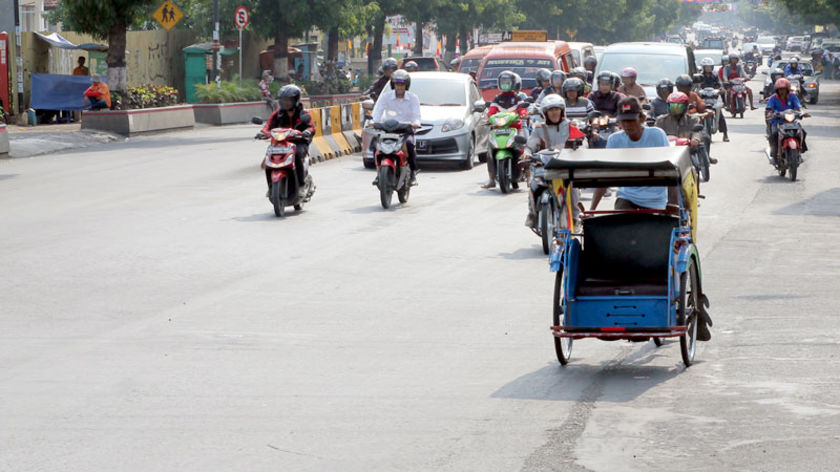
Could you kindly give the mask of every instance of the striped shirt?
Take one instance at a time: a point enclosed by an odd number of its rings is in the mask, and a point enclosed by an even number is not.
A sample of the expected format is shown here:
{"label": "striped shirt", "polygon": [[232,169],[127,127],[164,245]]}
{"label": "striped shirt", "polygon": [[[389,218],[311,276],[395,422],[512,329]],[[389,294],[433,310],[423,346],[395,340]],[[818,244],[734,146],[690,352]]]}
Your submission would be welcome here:
{"label": "striped shirt", "polygon": [[594,110],[594,107],[590,101],[586,98],[581,97],[577,99],[576,103],[573,104],[569,101],[566,102],[566,108],[565,113],[568,118],[572,119],[583,118],[587,117],[588,113]]}

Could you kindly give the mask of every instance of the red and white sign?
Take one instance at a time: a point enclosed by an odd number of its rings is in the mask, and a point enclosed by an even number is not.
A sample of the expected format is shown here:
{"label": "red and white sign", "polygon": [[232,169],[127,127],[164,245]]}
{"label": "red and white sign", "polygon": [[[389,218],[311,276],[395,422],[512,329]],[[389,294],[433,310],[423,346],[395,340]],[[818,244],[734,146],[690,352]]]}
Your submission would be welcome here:
{"label": "red and white sign", "polygon": [[235,9],[234,20],[236,27],[241,30],[245,28],[249,23],[250,15],[249,17],[249,12],[246,7],[240,6]]}

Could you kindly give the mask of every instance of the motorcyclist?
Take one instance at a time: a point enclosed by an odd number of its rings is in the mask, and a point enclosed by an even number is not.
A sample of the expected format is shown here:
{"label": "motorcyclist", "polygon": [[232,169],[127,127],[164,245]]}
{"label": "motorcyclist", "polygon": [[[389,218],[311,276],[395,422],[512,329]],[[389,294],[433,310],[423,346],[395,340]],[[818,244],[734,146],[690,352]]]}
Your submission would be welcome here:
{"label": "motorcyclist", "polygon": [[[269,136],[272,129],[277,128],[292,128],[302,132],[302,138],[296,142],[295,159],[295,171],[299,192],[303,192],[305,175],[304,170],[304,160],[308,153],[308,148],[315,133],[315,124],[300,102],[301,91],[296,85],[290,84],[282,87],[277,94],[278,108],[269,118],[257,137],[262,138]],[[266,169],[266,178],[269,191],[271,186],[271,169]],[[303,119],[308,116],[308,120]]]}
{"label": "motorcyclist", "polygon": [[760,53],[757,45],[753,45],[752,49],[748,50],[744,55],[744,61],[752,61],[756,63],[760,62]]}
{"label": "motorcyclist", "polygon": [[[523,119],[527,117],[527,108],[519,108],[517,107],[523,100],[520,93],[522,81],[519,75],[509,70],[506,70],[501,72],[497,78],[497,87],[502,92],[495,97],[488,111],[488,118],[502,111],[516,111]],[[488,189],[495,187],[495,182],[496,164],[494,159],[488,157],[487,162],[487,168],[489,176],[489,181],[481,187]],[[517,165],[512,167],[514,174],[512,184],[513,188],[518,188],[519,170],[519,166]],[[521,120],[511,124],[511,128],[521,130],[522,126]]]}
{"label": "motorcyclist", "polygon": [[692,90],[693,82],[692,78],[686,74],[680,74],[675,81],[675,86],[677,90],[685,94],[689,99],[689,108],[694,108],[693,112],[701,114],[706,113],[706,107],[705,102],[701,99],[697,93]]}
{"label": "motorcyclist", "polygon": [[563,71],[558,69],[551,72],[549,86],[542,91],[535,102],[538,106],[544,98],[546,96],[553,93],[558,95],[562,93],[562,86],[567,77],[566,73]]}
{"label": "motorcyclist", "polygon": [[595,70],[598,62],[596,57],[594,56],[589,56],[584,59],[583,67],[588,71],[594,73]]}
{"label": "motorcyclist", "polygon": [[541,68],[537,70],[535,75],[536,85],[531,91],[530,96],[536,101],[539,97],[542,92],[545,88],[549,87],[550,83],[551,73],[548,69]]}
{"label": "motorcyclist", "polygon": [[[700,122],[700,118],[688,114],[689,96],[679,90],[669,95],[667,99],[669,110],[668,114],[657,117],[655,126],[662,129],[667,135],[691,139],[690,146],[694,151],[701,146],[703,138],[702,132],[693,130]],[[711,163],[717,163],[717,160],[710,158]]]}
{"label": "motorcyclist", "polygon": [[389,81],[392,73],[398,69],[398,63],[395,58],[389,57],[382,62],[382,74],[363,94],[376,101]]}
{"label": "motorcyclist", "polygon": [[571,72],[569,73],[569,77],[574,77],[578,78],[583,81],[585,85],[585,89],[584,96],[588,96],[592,88],[586,84],[591,83],[591,80],[587,80],[591,72],[581,66],[577,67],[573,68]]}
{"label": "motorcyclist", "polygon": [[803,75],[803,71],[799,64],[799,57],[795,55],[785,67],[784,72],[785,77],[788,77],[792,75]]}
{"label": "motorcyclist", "polygon": [[[625,96],[614,89],[617,87],[614,73],[607,71],[601,71],[597,77],[597,82],[598,90],[591,92],[587,98],[591,101],[595,110],[606,116],[613,117],[617,115],[618,111],[618,104]],[[592,131],[592,143],[594,148],[602,148],[606,145],[606,141],[598,135],[597,131]]]}
{"label": "motorcyclist", "polygon": [[[563,149],[569,136],[570,124],[565,115],[566,105],[562,97],[556,94],[550,94],[544,97],[540,110],[545,122],[538,124],[528,139],[524,153],[524,160],[528,161],[535,153],[545,149]],[[535,230],[537,224],[535,199],[533,193],[529,191],[529,210],[526,220],[525,225]]]}
{"label": "motorcyclist", "polygon": [[565,80],[563,87],[563,98],[565,101],[565,116],[571,119],[585,119],[594,108],[591,102],[583,96],[585,89],[584,83],[576,77]]}
{"label": "motorcyclist", "polygon": [[[730,85],[730,80],[737,78],[746,78],[747,76],[742,63],[740,63],[740,58],[738,53],[734,52],[729,55],[730,64],[722,68],[723,72],[723,77],[722,82],[727,91]],[[747,93],[751,110],[758,109],[754,106],[753,97],[753,93],[750,87],[749,87],[744,84]]]}
{"label": "motorcyclist", "polygon": [[622,85],[618,88],[618,92],[626,96],[633,96],[638,98],[642,104],[649,103],[644,89],[636,83],[637,75],[637,71],[632,67],[625,67],[621,73]]}
{"label": "motorcyclist", "polygon": [[769,72],[770,82],[766,84],[762,92],[763,96],[762,102],[766,102],[773,95],[774,91],[775,84],[778,79],[785,77],[784,70],[778,67]]}
{"label": "motorcyclist", "polygon": [[419,70],[419,65],[414,61],[407,61],[409,62],[405,63],[403,68],[408,72],[415,72]]}
{"label": "motorcyclist", "polygon": [[717,74],[722,84],[724,83],[723,76],[724,68],[728,66],[730,64],[730,60],[728,55],[723,55],[721,59],[721,66],[718,70]]}
{"label": "motorcyclist", "polygon": [[[723,88],[718,76],[714,72],[714,59],[707,57],[701,60],[702,73],[700,84],[701,88],[713,88],[719,91]],[[718,128],[723,134],[723,142],[729,142],[728,133],[728,129],[725,118],[724,113],[719,113],[719,119]]]}
{"label": "motorcyclist", "polygon": [[[785,78],[779,78],[774,85],[775,94],[771,96],[767,103],[765,111],[765,117],[768,122],[770,128],[768,138],[773,159],[777,159],[779,133],[778,126],[783,123],[783,120],[773,117],[775,113],[788,110],[801,111],[801,104],[796,94],[791,91],[791,84],[789,80]],[[805,141],[806,133],[803,128],[802,147],[801,152],[807,152],[807,146]],[[811,116],[807,113],[802,116]]]}
{"label": "motorcyclist", "polygon": [[655,117],[668,114],[668,107],[667,98],[674,90],[674,82],[667,78],[663,78],[658,82],[656,87],[657,97],[651,101],[652,110]]}
{"label": "motorcyclist", "polygon": [[[400,122],[411,123],[413,129],[420,128],[420,105],[419,98],[415,94],[410,92],[411,78],[407,71],[400,69],[391,73],[390,86],[391,90],[383,92],[377,101],[372,114],[373,122],[377,123],[382,122],[385,111],[389,112],[387,119],[394,119]],[[413,132],[407,136],[405,143],[408,155],[408,161],[410,169],[410,185],[417,185],[416,176],[417,169],[416,158],[415,138]],[[378,177],[374,181],[374,185],[378,184]]]}

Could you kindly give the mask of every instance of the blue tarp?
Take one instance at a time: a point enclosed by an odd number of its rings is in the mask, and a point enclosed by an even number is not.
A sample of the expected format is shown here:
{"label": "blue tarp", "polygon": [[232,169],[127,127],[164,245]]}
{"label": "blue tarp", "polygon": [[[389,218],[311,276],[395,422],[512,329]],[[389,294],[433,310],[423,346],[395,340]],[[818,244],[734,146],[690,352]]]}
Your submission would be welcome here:
{"label": "blue tarp", "polygon": [[35,109],[54,110],[80,110],[85,109],[87,105],[84,100],[84,93],[92,83],[91,76],[80,76],[53,74],[31,74],[31,92],[30,107]]}

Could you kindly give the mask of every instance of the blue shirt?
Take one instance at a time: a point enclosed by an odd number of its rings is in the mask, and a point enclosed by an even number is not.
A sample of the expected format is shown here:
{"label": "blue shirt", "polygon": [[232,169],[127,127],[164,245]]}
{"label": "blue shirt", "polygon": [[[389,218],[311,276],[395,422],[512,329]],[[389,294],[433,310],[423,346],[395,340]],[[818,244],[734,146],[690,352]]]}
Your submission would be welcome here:
{"label": "blue shirt", "polygon": [[798,65],[795,69],[791,68],[791,64],[789,64],[785,66],[784,73],[786,77],[792,75],[802,75],[802,70]]}
{"label": "blue shirt", "polygon": [[[801,104],[795,93],[789,93],[786,102],[783,103],[777,94],[773,94],[767,103],[766,110],[771,110],[775,112],[782,112],[789,109],[798,110],[801,108]],[[770,120],[771,124],[781,124],[783,120],[775,118]]]}
{"label": "blue shirt", "polygon": [[[666,134],[662,129],[654,127],[644,127],[642,137],[637,141],[633,141],[628,137],[624,131],[620,131],[610,136],[607,142],[606,148],[636,148],[659,147],[668,147],[670,144]],[[664,209],[667,204],[667,187],[619,187],[617,194],[617,198],[621,198],[629,201],[640,207],[655,209]]]}

